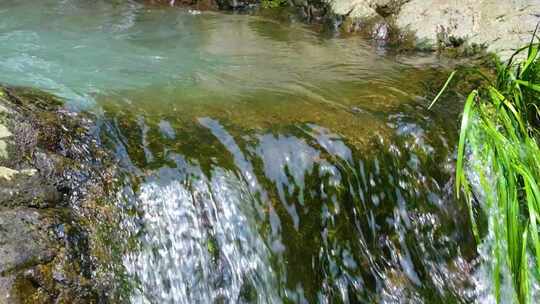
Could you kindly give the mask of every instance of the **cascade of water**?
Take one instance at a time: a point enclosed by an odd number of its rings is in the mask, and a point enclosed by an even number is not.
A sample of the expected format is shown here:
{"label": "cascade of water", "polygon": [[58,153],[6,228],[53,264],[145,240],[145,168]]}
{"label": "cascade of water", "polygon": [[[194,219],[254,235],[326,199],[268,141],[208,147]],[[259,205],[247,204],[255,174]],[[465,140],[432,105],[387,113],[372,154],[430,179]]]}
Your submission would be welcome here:
{"label": "cascade of water", "polygon": [[[154,125],[139,117],[132,120],[141,148],[140,154],[148,164],[142,182],[136,189],[138,215],[127,220],[138,222],[132,232],[139,244],[124,260],[128,272],[138,281],[138,287],[130,300],[137,303],[279,303],[283,301],[331,303],[338,300],[347,304],[367,298],[384,302],[473,298],[476,294],[467,289],[468,263],[458,250],[455,237],[446,234],[461,222],[460,217],[450,220],[458,210],[452,210],[451,184],[447,182],[449,157],[431,146],[429,132],[405,115],[392,116],[392,126],[399,135],[394,142],[377,144],[378,155],[361,157],[336,134],[316,124],[306,124],[289,134],[246,133],[240,138],[232,134],[217,120],[206,117],[198,119],[199,127],[195,137],[202,139],[208,135],[205,146],[212,146],[216,155],[178,154],[195,148],[170,146],[183,134],[178,125],[161,120]],[[220,154],[231,158],[218,160]],[[150,135],[158,134],[165,142]]]}
{"label": "cascade of water", "polygon": [[185,10],[167,7],[146,7],[131,1],[115,6],[114,1],[50,0],[0,0],[0,82],[39,87],[66,97],[70,107],[82,102],[100,114],[108,128],[103,137],[110,140],[126,179],[119,187],[118,208],[124,211],[120,235],[127,234],[120,263],[132,285],[127,302],[139,303],[361,303],[472,302],[476,296],[471,274],[476,254],[468,226],[467,214],[452,195],[452,165],[456,126],[447,121],[457,121],[458,103],[439,101],[445,108],[427,112],[424,105],[425,86],[440,81],[441,73],[430,67],[399,63],[394,57],[379,56],[359,38],[325,40],[306,27],[282,25],[259,17],[210,13],[192,14]]}
{"label": "cascade of water", "polygon": [[242,182],[235,175],[220,169],[213,170],[211,178],[206,177],[197,166],[190,165],[179,156],[177,162],[179,168],[158,170],[142,185],[139,192],[140,209],[144,211],[140,252],[136,251],[126,257],[126,265],[129,271],[133,273],[141,283],[141,293],[136,293],[131,300],[135,303],[213,303],[217,301],[221,303],[236,303],[251,300],[245,298],[252,289],[256,290],[258,303],[277,303],[275,276],[270,266],[269,254],[263,242],[256,231],[248,206],[250,197]]}

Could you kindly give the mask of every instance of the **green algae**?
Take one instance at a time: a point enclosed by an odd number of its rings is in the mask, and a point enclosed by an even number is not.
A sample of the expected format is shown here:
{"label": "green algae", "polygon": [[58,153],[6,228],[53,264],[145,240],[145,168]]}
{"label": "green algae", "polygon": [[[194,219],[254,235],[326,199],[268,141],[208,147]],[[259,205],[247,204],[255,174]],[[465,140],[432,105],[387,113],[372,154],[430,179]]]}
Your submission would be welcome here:
{"label": "green algae", "polygon": [[[367,269],[374,266],[370,256],[390,258],[387,251],[405,245],[392,245],[392,249],[378,247],[376,234],[388,235],[390,244],[399,244],[401,238],[387,221],[395,211],[400,196],[407,203],[406,208],[415,214],[424,213],[432,215],[446,225],[421,228],[443,236],[458,231],[457,235],[468,235],[466,217],[459,217],[460,208],[448,213],[430,202],[432,193],[421,189],[438,189],[441,181],[448,181],[451,175],[439,167],[447,161],[450,147],[444,141],[455,142],[456,124],[440,123],[458,114],[459,106],[450,102],[459,92],[452,92],[441,96],[445,107],[440,116],[426,111],[429,102],[414,97],[427,91],[434,95],[447,75],[441,71],[404,70],[403,87],[381,91],[383,85],[376,82],[343,84],[336,89],[341,95],[333,101],[322,95],[306,94],[298,97],[262,90],[231,100],[226,96],[205,92],[204,98],[189,91],[175,90],[164,93],[156,89],[121,93],[126,102],[105,96],[98,98],[107,120],[113,122],[113,130],[121,140],[127,154],[122,156],[144,171],[141,183],[164,168],[185,169],[174,161],[179,155],[204,172],[204,176],[214,176],[218,167],[241,176],[245,167],[238,167],[239,154],[251,163],[260,188],[265,190],[264,220],[256,225],[262,237],[269,237],[272,224],[268,218],[273,211],[280,220],[285,251],[272,262],[273,268],[283,276],[279,289],[291,289],[301,283],[308,301],[314,301],[322,286],[327,286],[326,295],[335,302],[341,299],[336,292],[339,282],[331,273],[332,265],[338,257],[319,257],[320,250],[330,250],[320,231],[327,231],[329,242],[350,253],[365,268],[351,270],[340,264],[340,271],[346,272],[348,276],[362,279],[365,289],[349,293],[350,299],[380,301],[379,296],[371,293],[381,281]],[[315,165],[310,169],[295,167],[294,154],[287,154],[289,164],[270,163],[259,147],[263,138],[277,145],[283,142],[296,144],[302,160]],[[414,266],[419,268],[419,279],[428,285],[417,290],[425,301],[458,301],[459,296],[450,287],[438,292],[422,259],[415,254]],[[351,150],[352,163],[332,153],[330,148],[309,135],[315,125],[335,132],[334,137]],[[453,243],[441,240],[424,252],[434,258],[440,255],[451,268],[453,256],[460,254]],[[389,270],[385,275],[395,283],[416,291],[406,273]],[[218,138],[210,127],[201,124],[202,117],[219,123],[231,139]],[[210,237],[204,246],[215,262],[222,254],[219,244]],[[366,222],[355,226],[351,219],[360,216],[373,217],[380,227],[375,231]],[[359,228],[366,237],[369,254],[364,254],[363,245],[353,242]],[[284,201],[300,209],[299,230]],[[280,181],[267,171],[282,166],[287,178]],[[459,245],[467,260],[474,258],[475,246]],[[406,247],[416,248],[418,235],[408,230]],[[396,134],[396,125],[401,118],[414,127],[405,129],[403,134]],[[320,212],[327,209],[334,222],[330,224],[322,221]],[[328,166],[335,166],[341,179],[336,183],[336,173],[328,172]],[[189,176],[178,179],[189,184],[200,178]],[[415,125],[429,133],[425,136],[413,132]],[[289,148],[285,146],[273,153],[277,158]],[[319,87],[331,90],[331,84],[321,83]],[[363,180],[361,174],[369,174],[373,180]],[[245,296],[250,298],[250,288],[245,286]],[[416,136],[425,141],[415,146]],[[133,191],[142,191],[138,182]],[[294,177],[304,175],[303,183]],[[314,261],[311,267],[306,267],[306,261]],[[444,255],[437,251],[446,247]],[[420,167],[415,167],[412,160],[416,160]],[[286,187],[281,196],[279,187]],[[400,146],[399,152],[390,152]],[[114,148],[119,142],[109,144]]]}

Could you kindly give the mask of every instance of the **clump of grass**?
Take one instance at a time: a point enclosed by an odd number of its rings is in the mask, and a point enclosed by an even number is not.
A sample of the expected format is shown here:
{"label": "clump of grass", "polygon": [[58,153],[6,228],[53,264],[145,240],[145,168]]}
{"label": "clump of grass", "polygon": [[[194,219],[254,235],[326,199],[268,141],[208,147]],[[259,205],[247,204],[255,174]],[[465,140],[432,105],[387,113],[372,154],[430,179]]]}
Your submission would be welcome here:
{"label": "clump of grass", "polygon": [[490,248],[493,258],[492,279],[494,295],[499,304],[501,300],[501,287],[502,269],[509,269],[514,294],[513,301],[520,303],[532,303],[530,281],[538,279],[540,272],[540,149],[538,144],[540,121],[540,63],[539,44],[533,39],[529,45],[518,50],[506,64],[496,62],[496,80],[485,76],[486,84],[470,93],[465,103],[459,139],[456,172],[456,192],[458,197],[462,195],[467,203],[473,228],[473,232],[478,242],[482,241],[479,234],[474,209],[477,204],[484,206],[482,215],[487,217],[488,233],[494,241]]}

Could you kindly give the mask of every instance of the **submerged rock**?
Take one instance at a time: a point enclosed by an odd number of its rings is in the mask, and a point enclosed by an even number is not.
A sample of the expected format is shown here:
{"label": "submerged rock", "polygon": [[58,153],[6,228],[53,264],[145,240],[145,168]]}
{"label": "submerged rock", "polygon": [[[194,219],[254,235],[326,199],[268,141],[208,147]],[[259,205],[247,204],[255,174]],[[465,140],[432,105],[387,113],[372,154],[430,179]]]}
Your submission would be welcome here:
{"label": "submerged rock", "polygon": [[113,167],[108,156],[99,146],[96,133],[97,125],[89,115],[70,112],[62,108],[62,102],[53,96],[36,90],[0,86],[0,287],[0,303],[94,303],[103,300],[108,287],[106,282],[98,281],[100,263],[108,263],[95,255],[101,245],[96,233],[102,222],[109,220],[99,202],[106,201],[106,190],[112,178]]}

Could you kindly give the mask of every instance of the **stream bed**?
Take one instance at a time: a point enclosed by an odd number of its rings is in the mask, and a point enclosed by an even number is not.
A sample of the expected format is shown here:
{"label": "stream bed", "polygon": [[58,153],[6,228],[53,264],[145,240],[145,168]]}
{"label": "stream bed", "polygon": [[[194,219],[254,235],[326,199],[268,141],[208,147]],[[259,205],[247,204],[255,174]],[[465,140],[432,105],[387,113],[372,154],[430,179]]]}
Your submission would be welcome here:
{"label": "stream bed", "polygon": [[117,277],[127,286],[119,301],[130,303],[471,303],[481,296],[476,248],[463,203],[456,201],[453,192],[454,159],[461,98],[457,92],[446,95],[432,111],[426,108],[448,73],[447,64],[431,56],[389,54],[387,48],[356,38],[325,37],[300,24],[286,24],[254,16],[201,12],[169,7],[151,7],[128,1],[41,0],[4,0],[0,2],[0,82],[43,89],[64,98],[71,109],[91,111],[100,117],[103,144],[114,151],[120,170],[114,203],[121,215],[118,223],[110,223],[119,262],[112,268],[121,270]]}

